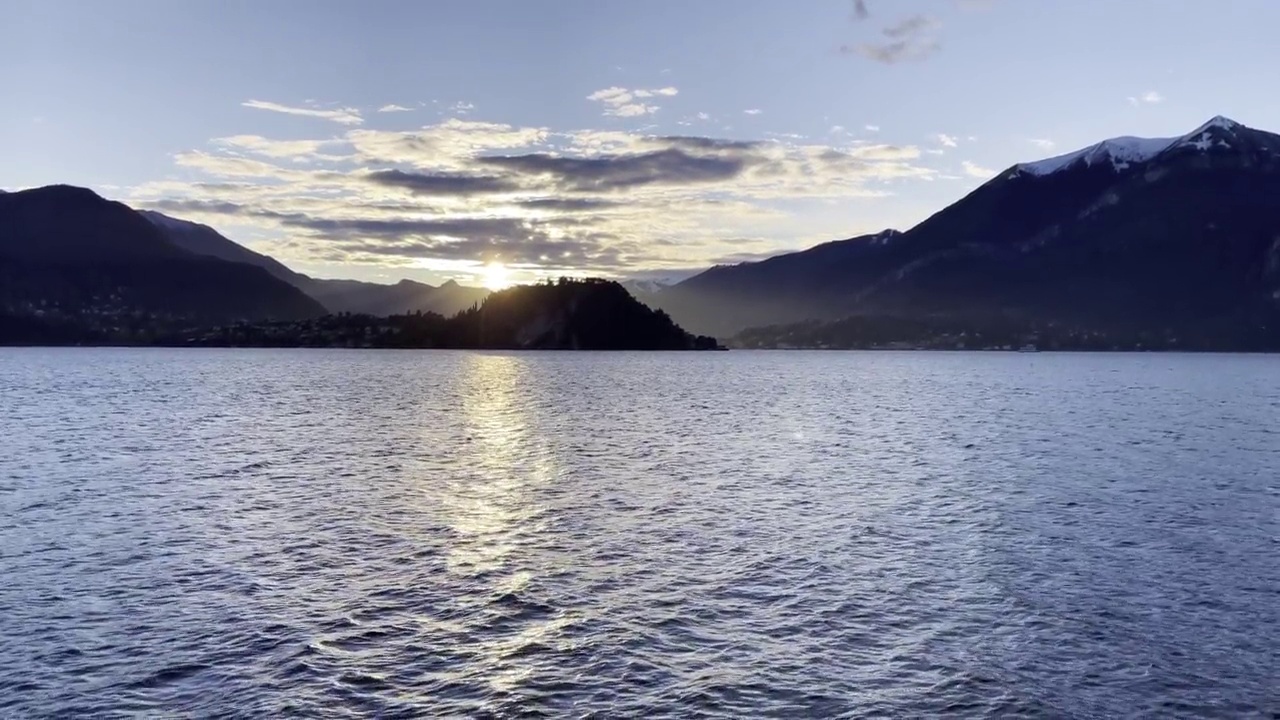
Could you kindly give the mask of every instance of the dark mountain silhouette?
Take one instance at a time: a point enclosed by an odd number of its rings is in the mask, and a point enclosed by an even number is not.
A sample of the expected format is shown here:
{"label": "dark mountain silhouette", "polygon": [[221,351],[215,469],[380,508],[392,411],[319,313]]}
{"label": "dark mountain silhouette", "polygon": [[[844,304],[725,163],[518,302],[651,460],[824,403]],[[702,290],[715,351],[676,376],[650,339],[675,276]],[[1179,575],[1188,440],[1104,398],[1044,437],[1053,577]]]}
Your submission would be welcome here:
{"label": "dark mountain silhouette", "polygon": [[1111,332],[1163,328],[1171,332],[1213,335],[1224,348],[1247,335],[1255,340],[1275,334],[1280,321],[1280,137],[1216,117],[1186,136],[1157,140],[1118,138],[1058,158],[1015,166],[903,234],[889,232],[833,243],[756,263],[714,268],[647,299],[693,330],[727,336],[750,326],[861,316],[929,318],[931,327],[948,318],[954,327],[987,321],[1042,326],[1055,323]]}
{"label": "dark mountain silhouette", "polygon": [[879,233],[826,243],[802,251],[780,255],[760,261],[714,267],[674,285],[652,289],[638,288],[633,291],[640,300],[653,307],[661,307],[684,326],[719,337],[728,337],[745,328],[808,319],[835,319],[848,315],[849,293],[843,278],[865,258],[883,252],[886,245],[902,235],[893,229]]}
{"label": "dark mountain silhouette", "polygon": [[416,312],[431,312],[446,316],[451,316],[483,300],[491,293],[488,289],[463,286],[453,281],[447,281],[438,287],[406,279],[390,285],[350,280],[310,279],[304,289],[334,312],[345,312],[383,316]]}
{"label": "dark mountain silhouette", "polygon": [[[674,285],[631,283],[640,300],[697,333],[731,337],[750,327],[741,344],[883,345],[902,341],[933,346],[937,337],[958,344],[978,333],[988,345],[1039,334],[1065,347],[1167,346],[1206,349],[1280,348],[1280,189],[1280,137],[1216,117],[1187,135],[1165,139],[1117,138],[1055,158],[1016,165],[906,232],[886,231],[740,265],[716,267]],[[410,281],[389,285],[308,278],[263,255],[244,249],[208,228],[152,215],[150,231],[144,216],[81,189],[59,187],[0,195],[0,290],[7,305],[41,300],[73,305],[124,299],[142,308],[169,307],[173,311],[288,317],[315,313],[315,305],[284,307],[278,280],[303,289],[332,309],[381,316],[424,310],[446,315],[475,304],[486,292],[449,283],[437,288]],[[244,265],[257,265],[253,293],[225,292],[245,282]],[[215,259],[233,260],[207,266],[195,282],[180,268]],[[574,342],[553,334],[550,344]]]}
{"label": "dark mountain silhouette", "polygon": [[223,347],[331,347],[587,350],[718,350],[714,338],[691,336],[673,323],[665,313],[649,309],[630,296],[623,287],[613,281],[563,279],[557,282],[515,287],[491,295],[480,304],[450,318],[433,313],[400,314],[387,317],[344,313],[294,321],[257,321],[198,326],[186,324],[152,324],[140,327],[86,327],[68,323],[33,323],[30,318],[0,315],[0,341],[35,344],[68,344],[72,343]]}
{"label": "dark mountain silhouette", "polygon": [[539,349],[660,349],[667,350],[714,349],[715,342],[713,338],[692,336],[675,324],[665,312],[652,310],[637,300],[618,282],[594,279],[578,280],[561,279],[557,282],[515,287],[492,294],[478,307],[462,312],[450,321],[459,347]]}
{"label": "dark mountain silhouette", "polygon": [[52,186],[0,195],[0,307],[10,314],[27,313],[76,315],[89,314],[160,314],[205,319],[303,318],[322,314],[325,310],[307,295],[260,268],[191,253],[174,244],[141,214],[120,203],[108,201],[89,190],[67,186]]}
{"label": "dark mountain silhouette", "polygon": [[465,287],[449,281],[438,287],[409,280],[390,285],[352,280],[313,278],[292,270],[273,258],[246,248],[227,238],[209,226],[172,217],[159,212],[143,210],[143,214],[165,234],[173,244],[192,253],[258,266],[305,292],[331,312],[344,312],[384,316],[418,311],[452,315],[482,300],[490,292],[482,288]]}
{"label": "dark mountain silhouette", "polygon": [[309,278],[290,269],[270,256],[253,251],[232,241],[207,225],[172,217],[156,211],[140,209],[139,213],[156,226],[173,245],[193,254],[261,267],[276,277],[300,288]]}

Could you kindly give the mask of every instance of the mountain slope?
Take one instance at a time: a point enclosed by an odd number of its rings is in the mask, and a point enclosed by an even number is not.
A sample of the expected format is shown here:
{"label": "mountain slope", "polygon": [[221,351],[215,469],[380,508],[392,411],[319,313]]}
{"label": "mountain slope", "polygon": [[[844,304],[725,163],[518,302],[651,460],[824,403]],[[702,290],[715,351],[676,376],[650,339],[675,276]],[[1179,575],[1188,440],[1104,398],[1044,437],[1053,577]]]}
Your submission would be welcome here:
{"label": "mountain slope", "polygon": [[491,294],[480,306],[461,313],[448,321],[454,347],[533,349],[668,350],[715,349],[715,341],[709,337],[695,337],[676,325],[666,313],[650,309],[635,299],[617,282],[594,279],[576,280],[562,279],[558,282],[514,287]]}
{"label": "mountain slope", "polygon": [[324,309],[307,295],[256,267],[195,255],[175,246],[146,218],[123,204],[107,201],[89,190],[65,186],[53,186],[0,195],[0,307],[9,313],[48,312],[123,316],[140,312],[208,319],[302,318],[322,314]]}
{"label": "mountain slope", "polygon": [[1280,137],[1216,118],[1188,135],[1145,148],[1146,154],[1118,155],[1114,146],[1096,146],[1046,172],[1038,165],[1018,165],[903,235],[904,262],[863,287],[849,313],[1007,313],[1104,325],[1199,322],[1276,311],[1272,297],[1278,279],[1273,264],[1280,231],[1280,207],[1273,201],[1280,188]]}
{"label": "mountain slope", "polygon": [[845,315],[842,309],[851,303],[853,291],[846,280],[851,271],[889,253],[901,234],[894,230],[886,230],[879,233],[826,243],[806,250],[777,256],[761,261],[714,267],[674,285],[648,292],[633,290],[641,301],[669,312],[677,322],[694,332],[727,337],[746,327],[806,319],[834,319]]}
{"label": "mountain slope", "polygon": [[438,287],[406,279],[390,285],[351,280],[308,279],[302,288],[333,311],[384,316],[421,311],[451,316],[484,300],[491,293],[487,289],[462,286],[451,280]]}
{"label": "mountain slope", "polygon": [[172,217],[156,211],[141,210],[137,211],[158,228],[172,244],[192,254],[213,257],[227,261],[247,264],[263,268],[276,277],[304,290],[301,285],[311,279],[292,270],[270,256],[255,252],[225,237],[210,226]]}
{"label": "mountain slope", "polygon": [[[1280,286],[1280,207],[1273,201],[1280,189],[1280,136],[1253,130],[1223,118],[1215,118],[1185,136],[1154,140],[1119,138],[1053,159],[1014,166],[905,233],[878,240],[873,236],[846,241],[819,258],[818,248],[757,263],[714,269],[675,286],[669,297],[651,299],[693,331],[725,333],[725,329],[849,316],[952,317],[959,323],[998,316],[1099,327],[1233,325],[1237,334],[1266,332],[1277,311],[1276,294]],[[769,297],[776,298],[776,311],[755,311]]]}
{"label": "mountain slope", "polygon": [[140,211],[175,245],[192,253],[257,266],[298,288],[319,302],[331,312],[345,312],[383,316],[419,311],[453,315],[483,300],[489,294],[486,289],[463,287],[452,281],[438,287],[407,280],[391,285],[352,280],[318,279],[292,270],[273,258],[246,248],[225,237],[209,226],[172,217],[156,211]]}

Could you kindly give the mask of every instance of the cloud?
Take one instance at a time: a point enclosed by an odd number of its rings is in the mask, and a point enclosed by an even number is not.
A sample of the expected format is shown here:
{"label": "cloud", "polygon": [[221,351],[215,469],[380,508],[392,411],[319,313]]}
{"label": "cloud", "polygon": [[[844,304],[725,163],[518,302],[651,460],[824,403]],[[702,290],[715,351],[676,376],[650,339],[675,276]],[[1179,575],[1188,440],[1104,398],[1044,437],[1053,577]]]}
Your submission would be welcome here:
{"label": "cloud", "polygon": [[933,136],[937,142],[945,147],[954,148],[958,146],[957,137],[941,133]]}
{"label": "cloud", "polygon": [[493,123],[451,118],[435,125],[412,131],[385,131],[360,129],[348,131],[345,139],[352,145],[356,160],[364,163],[389,165],[406,164],[418,168],[436,170],[458,170],[465,166],[467,159],[481,151],[504,150],[533,147],[548,140],[550,133],[546,128],[518,127],[501,123]]}
{"label": "cloud", "polygon": [[539,198],[520,202],[521,207],[538,210],[548,210],[564,212],[577,212],[594,211],[618,206],[620,202],[595,198]]}
{"label": "cloud", "polygon": [[753,116],[762,114],[763,110],[755,108],[749,109],[743,110],[744,114]]}
{"label": "cloud", "polygon": [[341,142],[341,140],[274,140],[255,135],[237,135],[211,140],[214,145],[272,158],[308,159],[316,155],[323,146]]}
{"label": "cloud", "polygon": [[[174,161],[191,180],[161,180],[130,189],[129,201],[223,228],[288,262],[424,268],[441,272],[493,256],[543,270],[623,276],[638,269],[689,268],[744,250],[732,238],[773,237],[752,252],[795,246],[797,222],[806,221],[807,236],[844,236],[849,219],[828,212],[813,214],[814,204],[890,195],[891,184],[939,177],[938,172],[923,164],[921,147],[883,144],[825,144],[791,135],[750,141],[698,134],[658,135],[612,129],[560,130],[452,118],[404,132],[350,127],[337,136],[305,135],[281,139],[246,134],[217,139],[204,148],[176,154]],[[649,98],[670,96],[648,89]]]}
{"label": "cloud", "polygon": [[869,59],[886,64],[894,64],[905,61],[922,59],[932,54],[941,48],[941,42],[936,36],[936,32],[942,24],[934,18],[924,15],[916,15],[907,18],[896,24],[884,28],[881,32],[887,38],[888,42],[847,45],[841,47],[841,52],[847,54],[858,54]]}
{"label": "cloud", "polygon": [[421,174],[392,169],[373,172],[366,176],[369,182],[382,186],[403,188],[416,195],[430,195],[467,196],[513,192],[520,188],[516,183],[500,177],[449,173]]}
{"label": "cloud", "polygon": [[696,114],[696,118],[701,121],[708,121],[712,118],[708,113],[704,112],[699,112]]}
{"label": "cloud", "polygon": [[382,113],[409,112],[413,109],[395,104],[388,104],[378,108],[377,112]]}
{"label": "cloud", "polygon": [[674,96],[678,94],[678,90],[673,87],[665,87],[660,89],[650,90],[635,90],[634,93],[637,97],[645,98],[657,96]]}
{"label": "cloud", "polygon": [[615,155],[587,158],[559,157],[544,153],[515,156],[482,157],[476,160],[482,165],[525,174],[552,177],[559,188],[575,191],[611,191],[655,184],[687,185],[733,178],[743,171],[747,161],[742,157],[691,154],[681,149],[673,147],[648,153]]}
{"label": "cloud", "polygon": [[965,174],[971,177],[982,179],[986,179],[995,176],[997,171],[986,168],[969,161],[963,161],[962,166]]}
{"label": "cloud", "polygon": [[639,141],[643,144],[698,150],[749,150],[764,147],[764,142],[754,141],[742,141],[694,136],[650,136]]}
{"label": "cloud", "polygon": [[247,158],[215,154],[197,150],[175,154],[174,159],[177,166],[198,170],[223,178],[251,178],[284,179],[297,178],[297,172],[262,161]]}
{"label": "cloud", "polygon": [[364,122],[357,108],[341,108],[330,110],[288,106],[272,102],[256,100],[249,100],[242,103],[242,106],[252,108],[287,114],[319,118],[346,125],[358,125]]}
{"label": "cloud", "polygon": [[1038,138],[1032,138],[1027,141],[1043,150],[1051,150],[1056,146],[1056,142],[1050,139]]}
{"label": "cloud", "polygon": [[842,48],[842,52],[855,52],[869,59],[886,64],[894,64],[905,61],[922,59],[939,50],[941,46],[939,42],[935,40],[913,43],[906,40],[883,44],[865,44],[850,48]]}
{"label": "cloud", "polygon": [[864,145],[842,153],[852,157],[864,160],[906,160],[920,158],[921,152],[919,148],[912,146],[898,146],[881,144],[879,145]]}
{"label": "cloud", "polygon": [[1128,102],[1134,106],[1138,106],[1142,104],[1157,104],[1163,102],[1164,98],[1161,94],[1156,91],[1152,90],[1137,96],[1131,96],[1127,98]]}
{"label": "cloud", "polygon": [[242,213],[244,209],[240,204],[224,201],[177,199],[166,198],[142,203],[146,208],[166,213],[174,213],[182,215],[204,214],[221,215],[236,215]]}
{"label": "cloud", "polygon": [[870,132],[878,132],[882,129],[877,125],[869,124],[864,126],[864,129]]}
{"label": "cloud", "polygon": [[642,102],[637,102],[638,99],[648,99],[658,97],[670,97],[678,94],[678,89],[674,87],[666,87],[654,89],[636,89],[632,90],[615,86],[597,91],[587,96],[588,100],[601,103],[605,106],[604,115],[615,117],[633,117],[651,114],[659,110],[660,106]]}
{"label": "cloud", "polygon": [[884,28],[881,32],[890,39],[900,39],[913,37],[927,31],[931,31],[940,27],[940,23],[935,19],[924,15],[916,15],[907,18],[897,24]]}
{"label": "cloud", "polygon": [[450,111],[459,116],[465,116],[475,109],[475,105],[471,103],[463,101],[453,103],[449,108]]}

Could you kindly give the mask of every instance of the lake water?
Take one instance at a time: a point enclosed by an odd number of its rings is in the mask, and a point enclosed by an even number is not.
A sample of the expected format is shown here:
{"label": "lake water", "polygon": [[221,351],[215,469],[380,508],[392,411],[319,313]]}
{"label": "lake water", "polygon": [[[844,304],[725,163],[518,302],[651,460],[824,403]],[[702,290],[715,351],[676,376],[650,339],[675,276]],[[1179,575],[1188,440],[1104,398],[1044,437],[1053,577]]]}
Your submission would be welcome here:
{"label": "lake water", "polygon": [[70,349],[0,349],[0,716],[160,715],[235,716],[912,717],[1275,717],[1280,702],[1280,358],[1261,356],[757,352],[646,354]]}

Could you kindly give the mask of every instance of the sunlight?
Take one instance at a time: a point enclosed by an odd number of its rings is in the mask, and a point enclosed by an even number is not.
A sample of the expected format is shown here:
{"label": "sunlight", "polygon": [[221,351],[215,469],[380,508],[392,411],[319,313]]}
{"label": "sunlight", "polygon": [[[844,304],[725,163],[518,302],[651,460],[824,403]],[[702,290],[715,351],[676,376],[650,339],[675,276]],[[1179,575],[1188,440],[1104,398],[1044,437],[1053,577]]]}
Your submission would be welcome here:
{"label": "sunlight", "polygon": [[484,266],[481,270],[481,275],[484,287],[490,290],[497,291],[509,287],[512,283],[510,279],[510,271],[503,263],[496,261],[491,261]]}

